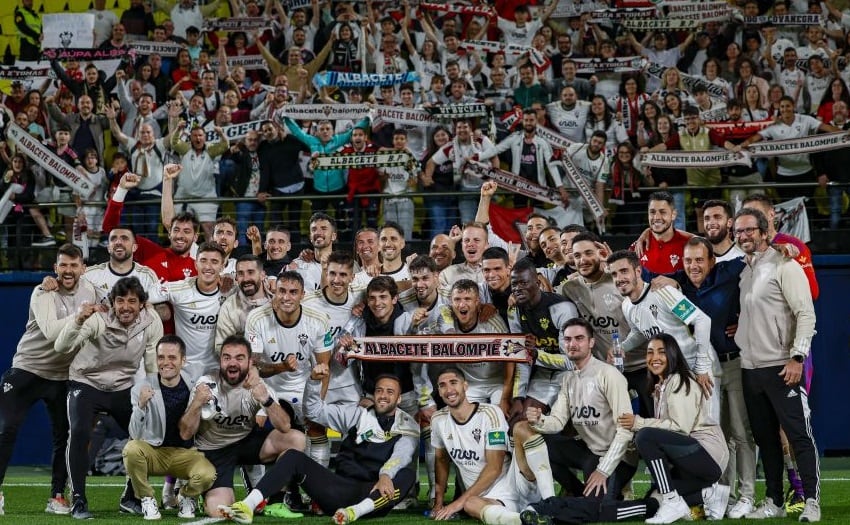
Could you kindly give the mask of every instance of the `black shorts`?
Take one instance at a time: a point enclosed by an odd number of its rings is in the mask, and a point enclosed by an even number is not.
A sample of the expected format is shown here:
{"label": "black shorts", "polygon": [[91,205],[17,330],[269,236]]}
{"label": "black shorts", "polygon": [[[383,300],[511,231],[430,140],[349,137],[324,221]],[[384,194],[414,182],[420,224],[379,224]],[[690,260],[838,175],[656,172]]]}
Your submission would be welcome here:
{"label": "black shorts", "polygon": [[210,488],[233,488],[233,479],[236,467],[242,465],[250,465],[261,464],[260,455],[263,444],[270,433],[271,429],[255,427],[248,435],[237,442],[219,449],[201,451],[205,456],[216,468],[216,480]]}

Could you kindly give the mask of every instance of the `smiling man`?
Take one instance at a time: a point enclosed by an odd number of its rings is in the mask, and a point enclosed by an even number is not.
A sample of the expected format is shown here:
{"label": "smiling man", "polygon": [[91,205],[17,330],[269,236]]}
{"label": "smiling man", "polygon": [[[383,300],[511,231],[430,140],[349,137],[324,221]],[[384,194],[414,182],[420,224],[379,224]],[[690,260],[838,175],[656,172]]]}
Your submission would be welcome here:
{"label": "smiling man", "polygon": [[[657,274],[669,273],[683,268],[682,264],[683,248],[685,243],[691,235],[686,232],[675,229],[673,225],[677,215],[673,195],[665,191],[659,191],[651,194],[649,198],[648,213],[650,235],[648,237],[648,245],[640,258],[640,264],[649,271]],[[639,238],[630,248],[634,250],[637,243],[641,242]]]}
{"label": "smiling man", "polygon": [[215,327],[215,352],[219,353],[222,343],[228,336],[243,333],[248,313],[258,307],[265,305],[271,300],[272,294],[267,290],[265,282],[266,276],[259,258],[253,255],[242,255],[237,260],[235,266],[236,282],[238,287],[236,293],[230,296],[223,304],[220,309]]}
{"label": "smiling man", "polygon": [[473,222],[464,226],[461,238],[461,247],[465,262],[451,265],[440,272],[440,282],[439,293],[444,297],[448,298],[452,284],[462,278],[469,278],[477,282],[483,280],[483,275],[481,267],[481,259],[489,244],[487,227],[483,223]]}

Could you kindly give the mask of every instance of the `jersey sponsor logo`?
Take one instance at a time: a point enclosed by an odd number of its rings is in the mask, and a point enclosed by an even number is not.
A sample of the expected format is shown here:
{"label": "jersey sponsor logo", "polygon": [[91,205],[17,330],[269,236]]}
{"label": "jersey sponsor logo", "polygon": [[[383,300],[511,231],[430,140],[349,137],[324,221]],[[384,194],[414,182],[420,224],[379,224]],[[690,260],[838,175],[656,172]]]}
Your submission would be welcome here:
{"label": "jersey sponsor logo", "polygon": [[603,316],[595,317],[591,315],[582,316],[596,328],[600,328],[615,327],[619,326],[618,320],[609,316]]}
{"label": "jersey sponsor logo", "polygon": [[477,462],[482,461],[477,452],[478,451],[452,448],[450,455],[454,460],[468,462]]}
{"label": "jersey sponsor logo", "polygon": [[338,328],[331,329],[326,332],[323,339],[323,346],[327,347],[333,343],[336,333],[340,331],[342,327],[336,327]]}
{"label": "jersey sponsor logo", "polygon": [[653,326],[648,329],[641,330],[641,331],[647,339],[649,339],[661,333],[661,329],[657,326]]}
{"label": "jersey sponsor logo", "polygon": [[576,406],[571,408],[572,416],[572,420],[579,419],[599,418],[602,416],[596,408],[592,406],[585,405],[583,406]]}
{"label": "jersey sponsor logo", "polygon": [[231,416],[218,412],[211,419],[221,426],[227,426],[242,427],[252,422],[252,417],[245,415]]}
{"label": "jersey sponsor logo", "polygon": [[488,445],[492,446],[499,445],[506,445],[506,433],[502,431],[490,431],[487,436],[487,441]]}
{"label": "jersey sponsor logo", "polygon": [[196,314],[191,316],[189,320],[190,323],[196,325],[215,325],[217,322],[217,315],[204,315]]}
{"label": "jersey sponsor logo", "polygon": [[687,298],[683,298],[673,309],[673,313],[680,319],[684,321],[695,311],[695,307]]}
{"label": "jersey sponsor logo", "polygon": [[285,361],[289,355],[294,355],[298,361],[305,361],[305,356],[300,352],[290,353],[292,352],[276,352],[271,354],[269,358],[273,362],[281,362]]}

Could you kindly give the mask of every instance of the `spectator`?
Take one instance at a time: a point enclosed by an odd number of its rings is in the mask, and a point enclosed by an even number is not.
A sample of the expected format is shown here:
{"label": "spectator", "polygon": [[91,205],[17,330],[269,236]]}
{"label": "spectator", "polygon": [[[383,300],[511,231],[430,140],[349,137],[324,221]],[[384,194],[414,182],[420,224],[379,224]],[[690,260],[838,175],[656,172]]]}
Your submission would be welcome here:
{"label": "spectator", "polygon": [[120,23],[124,25],[127,36],[133,40],[147,40],[149,33],[154,32],[155,24],[150,3],[140,0],[130,0],[130,6],[121,14]]}
{"label": "spectator", "polygon": [[40,45],[42,37],[42,24],[40,15],[33,9],[33,0],[21,0],[21,5],[14,8],[14,21],[20,41],[20,48],[19,59],[25,61],[38,61],[41,57],[41,52]]}

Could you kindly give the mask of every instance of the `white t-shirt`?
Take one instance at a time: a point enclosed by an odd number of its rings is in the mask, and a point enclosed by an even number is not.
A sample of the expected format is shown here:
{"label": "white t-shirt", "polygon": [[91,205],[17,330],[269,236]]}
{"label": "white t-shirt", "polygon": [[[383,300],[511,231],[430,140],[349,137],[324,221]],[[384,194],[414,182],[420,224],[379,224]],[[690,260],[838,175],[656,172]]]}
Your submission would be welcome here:
{"label": "white t-shirt", "polygon": [[219,311],[226,298],[218,288],[213,292],[208,294],[200,291],[197,286],[197,277],[191,277],[182,281],[163,283],[160,290],[163,297],[173,305],[174,314],[175,332],[186,344],[186,364],[184,369],[192,380],[219,366],[219,362],[214,352],[215,332]]}
{"label": "white t-shirt", "polygon": [[555,127],[561,135],[574,142],[584,142],[585,138],[585,125],[590,108],[590,102],[584,101],[578,101],[572,109],[565,109],[560,101],[558,101],[547,104],[546,109],[550,121]]}
{"label": "white t-shirt", "polygon": [[[354,306],[362,302],[366,287],[351,286],[346,301],[342,303],[335,303],[331,301],[323,290],[314,291],[306,294],[302,300],[302,305],[317,309],[327,314],[329,318],[329,324],[332,341],[332,347],[334,352],[342,330],[351,318],[351,312]],[[341,388],[359,384],[359,380],[354,374],[355,367],[343,367],[333,357],[330,362],[330,372],[329,389]]]}
{"label": "white t-shirt", "polygon": [[[817,132],[820,125],[818,120],[810,116],[797,114],[790,126],[780,121],[758,132],[765,140],[780,140],[806,137]],[[793,176],[803,174],[813,169],[807,154],[777,156],[778,161],[777,174],[781,176]]]}

